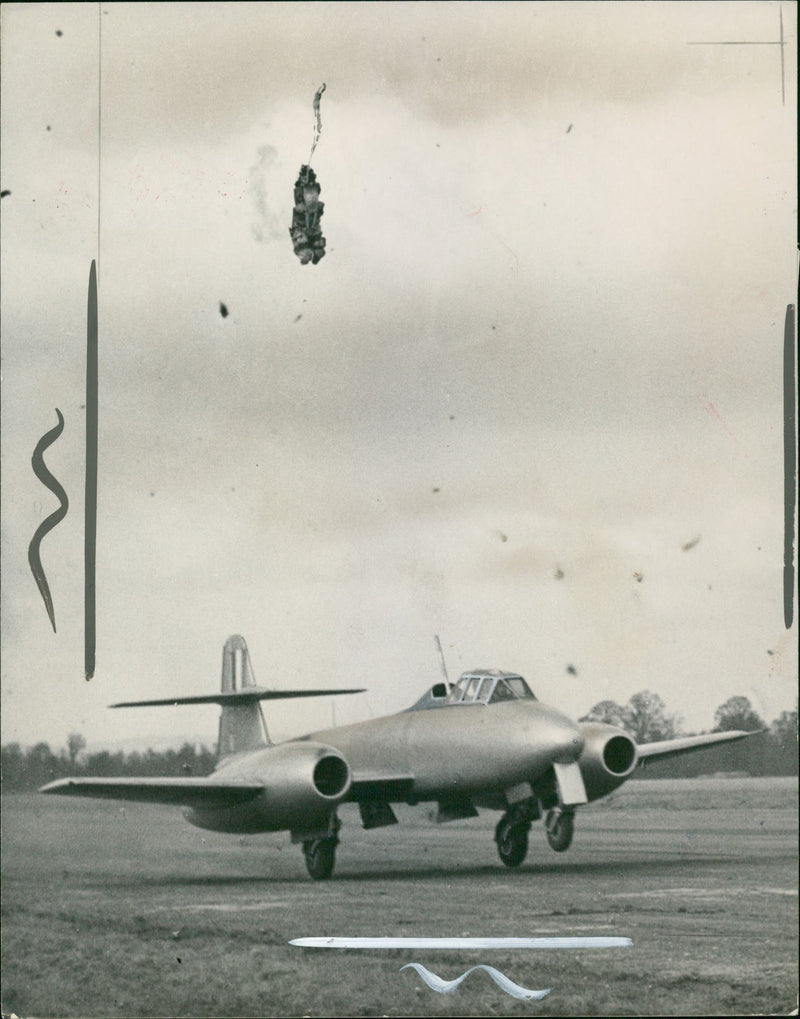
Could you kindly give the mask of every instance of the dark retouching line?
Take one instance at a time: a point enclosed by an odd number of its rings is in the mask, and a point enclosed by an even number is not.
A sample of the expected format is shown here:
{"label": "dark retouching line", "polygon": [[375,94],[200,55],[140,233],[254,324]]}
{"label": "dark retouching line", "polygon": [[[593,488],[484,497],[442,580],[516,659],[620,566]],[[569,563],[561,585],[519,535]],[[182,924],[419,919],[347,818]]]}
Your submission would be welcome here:
{"label": "dark retouching line", "polygon": [[57,407],[55,411],[58,418],[58,424],[40,438],[33,452],[31,463],[36,476],[59,500],[60,506],[42,522],[36,530],[30,543],[28,551],[28,561],[46,608],[54,633],[56,628],[53,604],[48,582],[40,559],[40,545],[43,538],[67,515],[69,503],[65,490],[48,469],[43,458],[44,451],[60,436],[64,428],[64,418]]}

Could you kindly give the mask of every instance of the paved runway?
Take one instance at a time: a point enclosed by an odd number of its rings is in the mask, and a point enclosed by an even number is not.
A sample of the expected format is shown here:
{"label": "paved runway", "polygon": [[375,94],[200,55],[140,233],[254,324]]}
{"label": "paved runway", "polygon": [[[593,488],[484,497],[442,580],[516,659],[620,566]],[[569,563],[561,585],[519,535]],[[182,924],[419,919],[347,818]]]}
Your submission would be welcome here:
{"label": "paved runway", "polygon": [[[308,880],[299,849],[285,836],[222,836],[190,828],[175,809],[21,796],[4,800],[3,905],[3,1006],[21,1015],[263,1015],[530,1014],[697,1014],[786,1013],[794,1008],[797,989],[797,817],[795,780],[632,782],[612,800],[581,811],[572,850],[558,855],[548,848],[541,825],[532,828],[528,860],[516,871],[501,866],[492,838],[496,814],[438,827],[427,818],[428,807],[399,808],[400,826],[364,832],[352,807],[345,808],[335,878],[322,884]],[[616,936],[632,938],[633,948],[608,950],[475,952],[337,951],[289,947],[292,938],[323,936],[503,937]],[[516,1002],[481,973],[474,973],[451,995],[436,994],[403,964],[419,962],[449,981],[478,963],[488,963],[526,987],[553,988],[542,1002]]]}

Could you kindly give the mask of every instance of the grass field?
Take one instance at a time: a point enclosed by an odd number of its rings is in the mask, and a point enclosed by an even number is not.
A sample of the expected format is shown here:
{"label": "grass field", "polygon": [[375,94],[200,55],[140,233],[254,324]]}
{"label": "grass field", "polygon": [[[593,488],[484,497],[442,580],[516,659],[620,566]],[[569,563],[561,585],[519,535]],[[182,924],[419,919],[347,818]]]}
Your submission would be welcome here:
{"label": "grass field", "polygon": [[[364,832],[353,807],[345,807],[336,872],[331,882],[312,883],[289,836],[220,836],[189,827],[176,809],[21,795],[4,797],[2,872],[2,1012],[25,1016],[247,1016],[788,1014],[797,1004],[797,782],[794,778],[638,781],[579,813],[573,849],[561,855],[549,850],[540,824],[533,826],[528,860],[515,872],[501,866],[492,839],[496,814],[437,827],[424,806],[397,810],[401,825]],[[632,949],[566,951],[353,951],[301,949],[287,944],[291,938],[314,935],[467,936],[619,935],[633,939]],[[515,1002],[481,972],[471,975],[452,996],[432,992],[413,971],[400,968],[411,960],[450,980],[477,963],[489,963],[526,988],[554,988],[542,1002]]]}

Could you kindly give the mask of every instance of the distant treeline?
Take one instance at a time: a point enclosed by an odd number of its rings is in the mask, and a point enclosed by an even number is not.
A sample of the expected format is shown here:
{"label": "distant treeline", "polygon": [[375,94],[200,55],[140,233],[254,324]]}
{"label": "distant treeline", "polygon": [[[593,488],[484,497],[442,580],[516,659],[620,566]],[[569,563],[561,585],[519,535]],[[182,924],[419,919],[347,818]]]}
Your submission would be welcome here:
{"label": "distant treeline", "polygon": [[114,753],[105,751],[88,754],[83,753],[83,739],[76,734],[71,734],[68,747],[56,754],[46,742],[23,750],[17,742],[6,745],[1,749],[2,788],[4,792],[33,790],[53,780],[67,776],[120,777],[161,777],[202,776],[210,774],[215,764],[215,753],[203,746],[199,747],[186,743],[178,750]]}

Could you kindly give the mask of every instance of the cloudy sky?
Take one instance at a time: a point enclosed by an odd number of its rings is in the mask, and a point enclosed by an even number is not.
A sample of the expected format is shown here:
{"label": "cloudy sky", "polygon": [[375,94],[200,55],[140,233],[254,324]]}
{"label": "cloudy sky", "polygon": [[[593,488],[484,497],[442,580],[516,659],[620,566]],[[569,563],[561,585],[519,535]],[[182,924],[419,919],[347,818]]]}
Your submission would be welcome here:
{"label": "cloudy sky", "polygon": [[[336,701],[337,723],[405,708],[440,676],[433,634],[440,634],[451,675],[478,665],[522,672],[542,699],[574,715],[645,688],[657,691],[690,731],[713,726],[714,709],[731,695],[746,695],[767,721],[795,705],[797,629],[785,631],[782,607],[782,353],[784,312],[796,285],[796,7],[784,3],[785,105],[782,101],[780,46],[688,44],[779,39],[780,3],[3,4],[2,13],[2,220],[3,486],[2,741],[63,743],[77,729],[93,746],[126,739],[215,739],[215,707],[106,712],[116,700],[205,693],[218,688],[222,642],[233,632],[246,636],[258,682],[275,687],[366,685],[368,694]],[[83,530],[86,298],[90,261],[99,268],[100,404],[96,678],[83,680]],[[289,239],[293,181],[313,142],[312,97],[323,81],[322,136],[312,161],[321,184],[328,255],[316,266],[300,266]],[[55,424],[59,407],[66,429],[44,458],[71,498],[68,516],[41,544],[59,631],[54,635],[26,560],[29,539],[57,502],[30,470],[36,440]],[[270,707],[271,734],[279,739],[332,723],[333,701],[326,699]]]}

